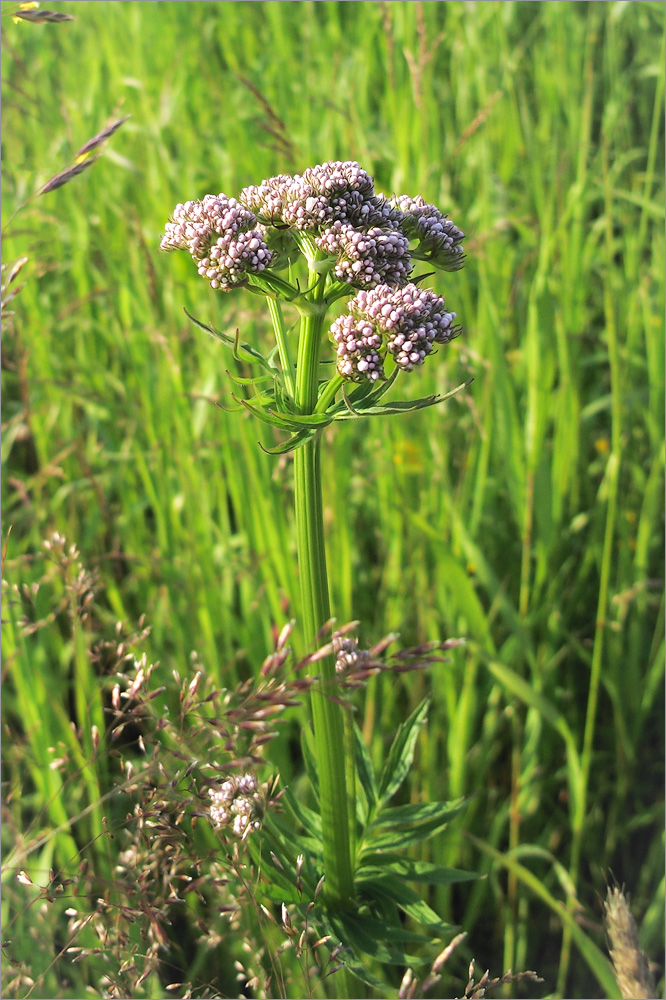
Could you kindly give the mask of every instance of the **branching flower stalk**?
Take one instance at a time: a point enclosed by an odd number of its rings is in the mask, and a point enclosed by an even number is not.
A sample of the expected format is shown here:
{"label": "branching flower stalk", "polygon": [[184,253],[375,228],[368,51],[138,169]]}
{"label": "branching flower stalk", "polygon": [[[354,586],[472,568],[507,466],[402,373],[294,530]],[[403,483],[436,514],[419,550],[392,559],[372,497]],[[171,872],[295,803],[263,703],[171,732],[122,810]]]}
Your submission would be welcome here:
{"label": "branching flower stalk", "polygon": [[[278,454],[294,450],[294,492],[304,648],[313,649],[331,615],[326,564],[320,455],[321,431],[334,421],[400,413],[440,403],[464,386],[442,396],[429,396],[413,401],[381,402],[398,377],[417,369],[439,345],[444,345],[460,332],[442,297],[419,286],[425,276],[412,277],[418,260],[448,271],[463,266],[462,233],[445,215],[419,197],[377,195],[372,177],[354,161],[331,161],[306,169],[302,175],[277,175],[241,191],[237,199],[221,194],[177,205],[160,244],[163,250],[186,250],[213,290],[228,291],[241,287],[266,297],[276,340],[275,349],[265,356],[252,346],[194,320],[233,349],[236,358],[260,370],[250,381],[256,395],[237,402],[288,437],[267,451]],[[336,655],[331,653],[310,663],[312,685],[310,694],[319,782],[326,899],[340,910],[352,905],[355,893],[356,829],[353,722],[341,702],[336,675]],[[328,324],[328,337],[335,360],[335,374],[324,368],[322,356],[329,310],[343,298],[348,309]],[[297,345],[293,345],[283,317],[281,302],[291,303],[300,313]],[[296,271],[305,260],[307,273],[301,280]]]}

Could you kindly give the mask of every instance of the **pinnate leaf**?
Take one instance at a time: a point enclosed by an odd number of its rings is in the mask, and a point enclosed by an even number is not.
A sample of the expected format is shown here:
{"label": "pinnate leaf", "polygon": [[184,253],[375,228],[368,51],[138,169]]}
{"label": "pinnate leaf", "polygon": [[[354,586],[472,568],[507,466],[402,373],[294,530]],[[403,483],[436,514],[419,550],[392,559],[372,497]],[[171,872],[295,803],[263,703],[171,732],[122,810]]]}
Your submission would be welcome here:
{"label": "pinnate leaf", "polygon": [[379,785],[379,797],[385,801],[391,798],[403,782],[411,767],[414,756],[416,742],[421,728],[425,723],[431,699],[427,697],[414,711],[405,722],[401,724],[392,743],[387,760],[382,772]]}

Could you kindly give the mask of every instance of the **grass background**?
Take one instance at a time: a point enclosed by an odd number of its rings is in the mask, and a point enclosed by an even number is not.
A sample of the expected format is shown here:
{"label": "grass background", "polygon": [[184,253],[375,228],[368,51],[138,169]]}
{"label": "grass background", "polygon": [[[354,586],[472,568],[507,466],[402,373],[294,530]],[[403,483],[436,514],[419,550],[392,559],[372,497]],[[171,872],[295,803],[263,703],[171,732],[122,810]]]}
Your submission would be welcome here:
{"label": "grass background", "polygon": [[[91,971],[54,958],[63,942],[14,875],[20,867],[43,885],[49,869],[73,871],[84,855],[111,870],[114,847],[101,833],[101,810],[83,811],[112,788],[102,762],[81,770],[86,779],[63,785],[47,748],[77,745],[81,767],[92,753],[90,730],[111,684],[86,653],[120,619],[152,626],[146,647],[168,685],[173,667],[185,672],[193,650],[215,681],[228,685],[257,666],[272,646],[275,627],[299,613],[290,510],[290,462],[262,454],[256,440],[272,443],[266,427],[211,404],[229,402],[228,357],[186,320],[181,307],[252,342],[267,343],[268,321],[259,299],[211,293],[184,259],[156,252],[162,228],[175,202],[241,186],[331,158],[357,158],[384,192],[419,193],[442,208],[468,233],[466,269],[431,281],[465,326],[464,336],[403,384],[403,394],[423,395],[475,377],[468,392],[444,407],[392,421],[346,424],[326,434],[323,459],[332,603],[339,620],[361,618],[364,643],[397,629],[404,644],[463,635],[468,645],[430,675],[371,683],[362,704],[363,729],[377,760],[388,736],[428,689],[435,697],[412,785],[415,797],[471,797],[466,814],[432,849],[432,860],[486,872],[489,878],[459,891],[432,891],[432,904],[469,933],[465,948],[485,967],[535,968],[545,980],[539,996],[607,996],[598,960],[563,932],[563,912],[573,913],[586,941],[604,949],[600,902],[608,879],[627,885],[649,957],[663,963],[663,533],[664,11],[661,3],[282,2],[50,4],[77,16],[75,22],[43,26],[12,22],[10,4],[2,3],[3,260],[30,256],[3,350],[3,508],[9,585],[45,581],[36,597],[8,600],[4,636],[4,922],[9,959],[32,962],[36,996],[102,995]],[[47,616],[67,594],[43,561],[42,541],[57,529],[79,547],[84,565],[100,574],[94,616],[78,631],[62,620],[24,637],[17,618]],[[17,209],[111,118],[131,114],[94,167],[64,187]],[[284,776],[300,767],[288,734],[274,750]],[[204,978],[226,982],[223,959],[209,958]],[[145,996],[164,996],[165,981],[152,981]]]}

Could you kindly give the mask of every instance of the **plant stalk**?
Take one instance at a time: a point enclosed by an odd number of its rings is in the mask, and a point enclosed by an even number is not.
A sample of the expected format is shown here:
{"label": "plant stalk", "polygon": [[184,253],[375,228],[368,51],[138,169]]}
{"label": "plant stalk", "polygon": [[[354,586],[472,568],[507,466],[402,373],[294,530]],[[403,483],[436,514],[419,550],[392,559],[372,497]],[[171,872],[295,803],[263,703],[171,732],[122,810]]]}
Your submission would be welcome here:
{"label": "plant stalk", "polygon": [[[311,699],[316,755],[319,776],[323,850],[326,881],[324,890],[330,900],[343,905],[353,897],[354,885],[350,836],[343,708],[331,698],[339,697],[333,656],[311,664],[312,675],[321,678],[313,688]],[[330,608],[325,550],[319,436],[294,451],[294,486],[298,560],[305,641],[313,649],[317,633],[330,618]],[[319,352],[324,316],[323,303],[324,283],[321,279],[311,293],[311,302],[314,307],[301,317],[295,396],[298,411],[306,415],[314,411],[317,401]],[[318,276],[311,266],[310,278],[313,284]]]}
{"label": "plant stalk", "polygon": [[291,399],[295,399],[294,371],[289,348],[288,337],[279,301],[267,294],[266,300],[273,324],[279,354],[282,366],[285,386]]}

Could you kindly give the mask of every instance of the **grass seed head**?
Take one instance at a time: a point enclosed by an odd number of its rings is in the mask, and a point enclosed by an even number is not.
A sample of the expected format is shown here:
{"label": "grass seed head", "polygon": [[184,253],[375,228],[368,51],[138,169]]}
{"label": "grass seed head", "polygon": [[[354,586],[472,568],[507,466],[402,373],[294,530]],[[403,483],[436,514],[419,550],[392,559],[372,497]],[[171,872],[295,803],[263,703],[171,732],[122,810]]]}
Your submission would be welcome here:
{"label": "grass seed head", "polygon": [[618,887],[608,888],[604,909],[604,920],[610,943],[610,953],[619,987],[623,998],[627,1000],[648,1000],[657,996],[654,980],[647,957],[640,948],[636,924],[631,912],[627,897]]}

